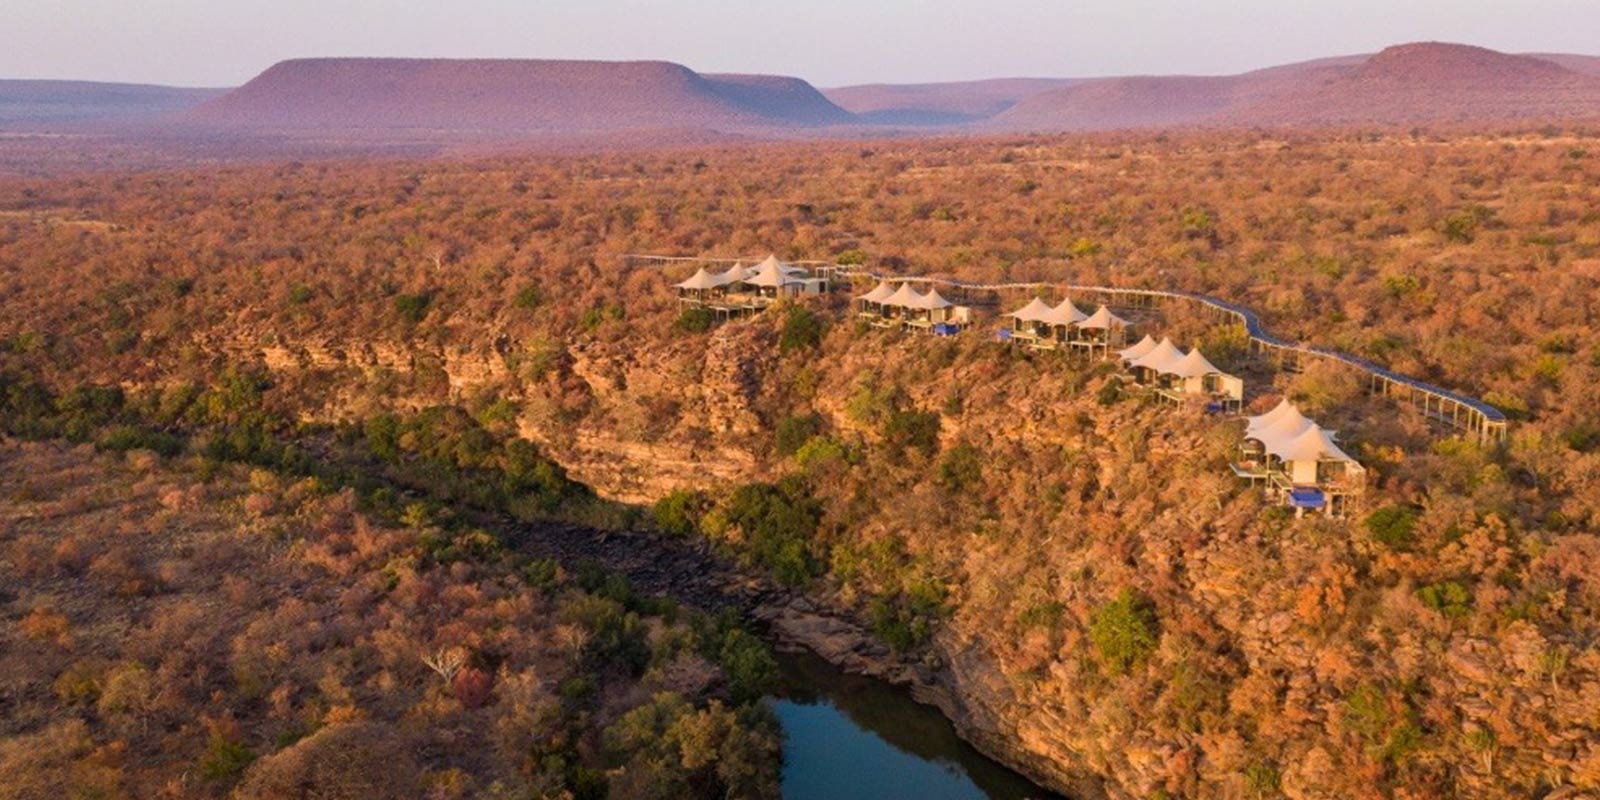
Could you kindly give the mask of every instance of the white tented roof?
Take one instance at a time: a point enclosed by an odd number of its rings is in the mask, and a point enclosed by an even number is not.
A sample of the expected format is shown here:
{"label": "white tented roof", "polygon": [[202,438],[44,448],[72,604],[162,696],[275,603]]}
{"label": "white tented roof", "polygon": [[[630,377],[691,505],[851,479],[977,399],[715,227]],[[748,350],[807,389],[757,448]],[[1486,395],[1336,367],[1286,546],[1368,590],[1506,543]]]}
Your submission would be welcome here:
{"label": "white tented roof", "polygon": [[1124,361],[1133,361],[1138,359],[1147,354],[1157,346],[1157,342],[1150,335],[1146,334],[1139,342],[1132,346],[1119,351],[1119,357]]}
{"label": "white tented roof", "polygon": [[705,268],[701,266],[694,275],[676,285],[679,289],[698,290],[703,290],[715,288],[722,286],[726,283],[721,275],[714,275],[708,272]]}
{"label": "white tented roof", "polygon": [[1085,329],[1109,329],[1115,327],[1125,327],[1128,323],[1111,312],[1108,307],[1102,304],[1096,310],[1093,314],[1077,323],[1078,327]]}
{"label": "white tented roof", "polygon": [[770,256],[756,268],[754,274],[746,278],[744,282],[754,286],[765,287],[779,287],[797,282],[782,267],[775,257]]}
{"label": "white tented roof", "polygon": [[1315,425],[1311,425],[1294,438],[1279,444],[1276,449],[1269,447],[1269,451],[1286,462],[1329,461],[1354,462],[1354,460],[1334,443],[1330,432]]}
{"label": "white tented roof", "polygon": [[902,283],[895,292],[883,301],[883,305],[906,307],[916,307],[913,303],[923,296],[911,287],[909,283]]}
{"label": "white tented roof", "polygon": [[1034,297],[1030,302],[1020,309],[1007,315],[1019,321],[1040,321],[1053,310],[1038,297]]}
{"label": "white tented roof", "polygon": [[1208,361],[1196,347],[1192,349],[1172,366],[1171,373],[1181,378],[1193,378],[1213,374],[1221,374],[1220,370]]}
{"label": "white tented roof", "polygon": [[1260,441],[1265,451],[1281,458],[1293,442],[1307,431],[1318,427],[1311,419],[1301,416],[1293,418],[1285,418],[1268,428],[1257,431],[1249,437]]}
{"label": "white tented roof", "polygon": [[721,280],[726,284],[741,282],[745,280],[753,273],[740,262],[736,262],[731,268],[720,276]]}
{"label": "white tented roof", "polygon": [[786,275],[802,274],[808,272],[805,268],[782,262],[776,258],[775,254],[770,254],[766,258],[757,264],[754,269],[757,273],[766,270],[773,270],[778,271]]}
{"label": "white tented roof", "polygon": [[1086,320],[1087,316],[1067,299],[1063,301],[1039,319],[1040,321],[1052,325],[1070,325]]}
{"label": "white tented roof", "polygon": [[1131,361],[1131,366],[1151,369],[1164,374],[1170,374],[1177,363],[1182,360],[1183,355],[1169,338],[1163,338],[1156,346],[1143,355]]}
{"label": "white tented roof", "polygon": [[1299,415],[1298,409],[1284,397],[1280,402],[1269,411],[1263,414],[1247,417],[1245,434],[1248,439],[1257,431],[1268,427],[1286,415]]}
{"label": "white tented roof", "polygon": [[875,288],[865,294],[858,297],[857,299],[869,303],[881,303],[894,294],[895,289],[888,281],[880,281]]}
{"label": "white tented roof", "polygon": [[910,308],[929,310],[935,310],[949,307],[953,304],[941,296],[935,288],[931,288],[926,295],[920,295],[907,301],[906,306]]}

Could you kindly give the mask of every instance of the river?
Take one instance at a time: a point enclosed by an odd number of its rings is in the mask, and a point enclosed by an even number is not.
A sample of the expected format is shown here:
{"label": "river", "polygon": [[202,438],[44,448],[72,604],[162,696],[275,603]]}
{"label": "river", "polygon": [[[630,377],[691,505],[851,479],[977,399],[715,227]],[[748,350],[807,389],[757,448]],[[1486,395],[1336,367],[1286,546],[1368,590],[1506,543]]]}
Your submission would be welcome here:
{"label": "river", "polygon": [[777,654],[783,674],[783,688],[769,700],[786,734],[782,781],[785,800],[1060,800],[1056,796],[980,753],[958,737],[951,722],[936,709],[915,702],[904,690],[873,678],[845,674],[816,655],[806,652]]}

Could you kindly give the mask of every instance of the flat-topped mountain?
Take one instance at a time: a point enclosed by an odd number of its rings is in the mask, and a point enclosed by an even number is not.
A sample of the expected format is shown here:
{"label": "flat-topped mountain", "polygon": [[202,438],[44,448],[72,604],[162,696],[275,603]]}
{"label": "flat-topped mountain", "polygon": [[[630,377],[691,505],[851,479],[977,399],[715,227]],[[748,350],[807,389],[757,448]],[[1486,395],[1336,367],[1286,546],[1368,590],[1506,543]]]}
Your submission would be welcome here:
{"label": "flat-topped mountain", "polygon": [[327,58],[279,62],[248,83],[193,110],[188,120],[210,127],[264,131],[369,131],[503,135],[684,128],[704,129],[826,125],[851,121],[851,116],[800,79],[749,75],[706,76],[674,63],[654,61],[620,62],[584,61]]}
{"label": "flat-topped mountain", "polygon": [[1082,79],[1064,78],[1000,78],[984,80],[912,84],[869,84],[822,89],[822,93],[837,105],[871,123],[909,125],[931,125],[967,122],[989,118],[1009,108],[1025,96],[1078,83]]}
{"label": "flat-topped mountain", "polygon": [[1507,54],[1473,46],[1430,42],[1393,46],[1373,55],[1325,59],[1229,76],[1158,76],[1096,79],[1028,96],[992,120],[995,128],[1041,130],[1095,130],[1165,126],[1216,126],[1382,124],[1425,122],[1479,122],[1600,116],[1600,76],[1569,68],[1590,66],[1582,56],[1552,57]]}
{"label": "flat-topped mountain", "polygon": [[0,124],[53,123],[92,120],[139,120],[187,110],[224,93],[224,89],[185,88],[151,85],[62,80],[6,80],[0,80]]}

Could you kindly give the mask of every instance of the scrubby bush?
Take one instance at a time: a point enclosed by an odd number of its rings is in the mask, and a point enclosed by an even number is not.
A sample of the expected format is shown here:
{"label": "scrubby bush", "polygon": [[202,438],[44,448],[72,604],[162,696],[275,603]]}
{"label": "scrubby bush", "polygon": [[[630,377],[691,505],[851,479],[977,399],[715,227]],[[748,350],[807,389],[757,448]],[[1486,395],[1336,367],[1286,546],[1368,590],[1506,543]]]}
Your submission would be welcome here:
{"label": "scrubby bush", "polygon": [[753,701],[774,691],[780,682],[778,666],[766,644],[759,638],[739,628],[733,628],[725,632],[717,658],[727,678],[729,689],[735,702],[741,704]]}
{"label": "scrubby bush", "polygon": [[699,529],[700,518],[707,509],[708,504],[703,494],[697,491],[680,489],[673,491],[656,502],[653,507],[653,514],[656,526],[659,530],[673,535],[684,536],[696,533]]}
{"label": "scrubby bush", "polygon": [[982,478],[982,455],[977,448],[966,442],[961,442],[951,448],[944,454],[939,463],[938,479],[941,485],[952,492],[959,492],[978,485]]}
{"label": "scrubby bush", "polygon": [[774,434],[775,447],[780,455],[793,455],[808,441],[822,432],[823,422],[821,416],[814,413],[806,413],[788,416],[778,421]]}
{"label": "scrubby bush", "polygon": [[1158,642],[1159,624],[1154,605],[1142,592],[1132,588],[1125,588],[1115,598],[1094,613],[1091,620],[1089,635],[1104,668],[1112,675],[1125,674],[1142,662],[1153,652]]}
{"label": "scrubby bush", "polygon": [[395,296],[393,303],[395,310],[402,320],[410,324],[420,323],[427,315],[433,303],[432,293],[424,292],[412,294],[402,294]]}
{"label": "scrubby bush", "polygon": [[739,528],[753,557],[771,569],[778,580],[789,585],[805,585],[820,573],[819,559],[811,552],[822,510],[801,479],[787,478],[777,484],[750,484],[737,488],[724,506],[726,520]]}
{"label": "scrubby bush", "polygon": [[1407,506],[1386,506],[1373,511],[1366,519],[1365,526],[1375,541],[1397,550],[1407,550],[1413,545],[1418,514],[1414,508]]}
{"label": "scrubby bush", "polygon": [[697,334],[706,332],[714,326],[715,318],[710,310],[698,306],[691,306],[684,309],[674,322],[674,328],[681,332]]}
{"label": "scrubby bush", "polygon": [[885,443],[891,453],[897,455],[902,454],[909,449],[930,457],[938,451],[941,420],[939,412],[897,408],[890,413],[884,427]]}
{"label": "scrubby bush", "polygon": [[821,341],[824,325],[822,318],[806,306],[798,304],[789,305],[779,336],[779,349],[783,354],[799,350],[812,350],[817,348]]}

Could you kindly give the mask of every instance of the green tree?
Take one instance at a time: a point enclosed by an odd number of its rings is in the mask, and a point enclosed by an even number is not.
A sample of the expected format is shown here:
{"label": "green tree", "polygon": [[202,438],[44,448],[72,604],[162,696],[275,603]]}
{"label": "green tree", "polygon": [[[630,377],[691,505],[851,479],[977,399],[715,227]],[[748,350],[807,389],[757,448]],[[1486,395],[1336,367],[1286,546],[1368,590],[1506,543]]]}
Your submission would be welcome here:
{"label": "green tree", "polygon": [[815,349],[820,345],[824,324],[821,317],[803,305],[796,304],[789,306],[779,337],[779,351],[785,353],[805,349]]}
{"label": "green tree", "polygon": [[1154,605],[1146,595],[1136,589],[1130,587],[1122,590],[1115,599],[1103,606],[1093,614],[1089,632],[1090,638],[1108,672],[1117,675],[1124,674],[1143,661],[1154,651],[1159,639],[1159,623]]}
{"label": "green tree", "polygon": [[433,303],[433,297],[430,291],[412,294],[401,294],[396,296],[393,301],[394,306],[401,319],[410,324],[416,324],[422,321],[427,315]]}
{"label": "green tree", "polygon": [[714,325],[715,320],[711,311],[703,307],[697,306],[691,306],[684,309],[674,322],[674,328],[681,332],[694,334],[703,333],[711,329]]}
{"label": "green tree", "polygon": [[701,517],[705,512],[707,504],[703,494],[692,490],[675,490],[657,501],[653,508],[653,514],[657,528],[666,533],[681,536],[688,536],[698,531]]}
{"label": "green tree", "polygon": [[1408,506],[1395,506],[1391,505],[1380,508],[1372,512],[1365,521],[1365,526],[1375,541],[1397,550],[1407,550],[1413,545],[1415,537],[1415,527],[1418,515],[1416,509]]}
{"label": "green tree", "polygon": [[761,639],[739,628],[733,628],[725,632],[719,654],[719,661],[727,678],[730,691],[735,702],[741,704],[756,700],[774,691],[779,681],[778,666],[769,649]]}

